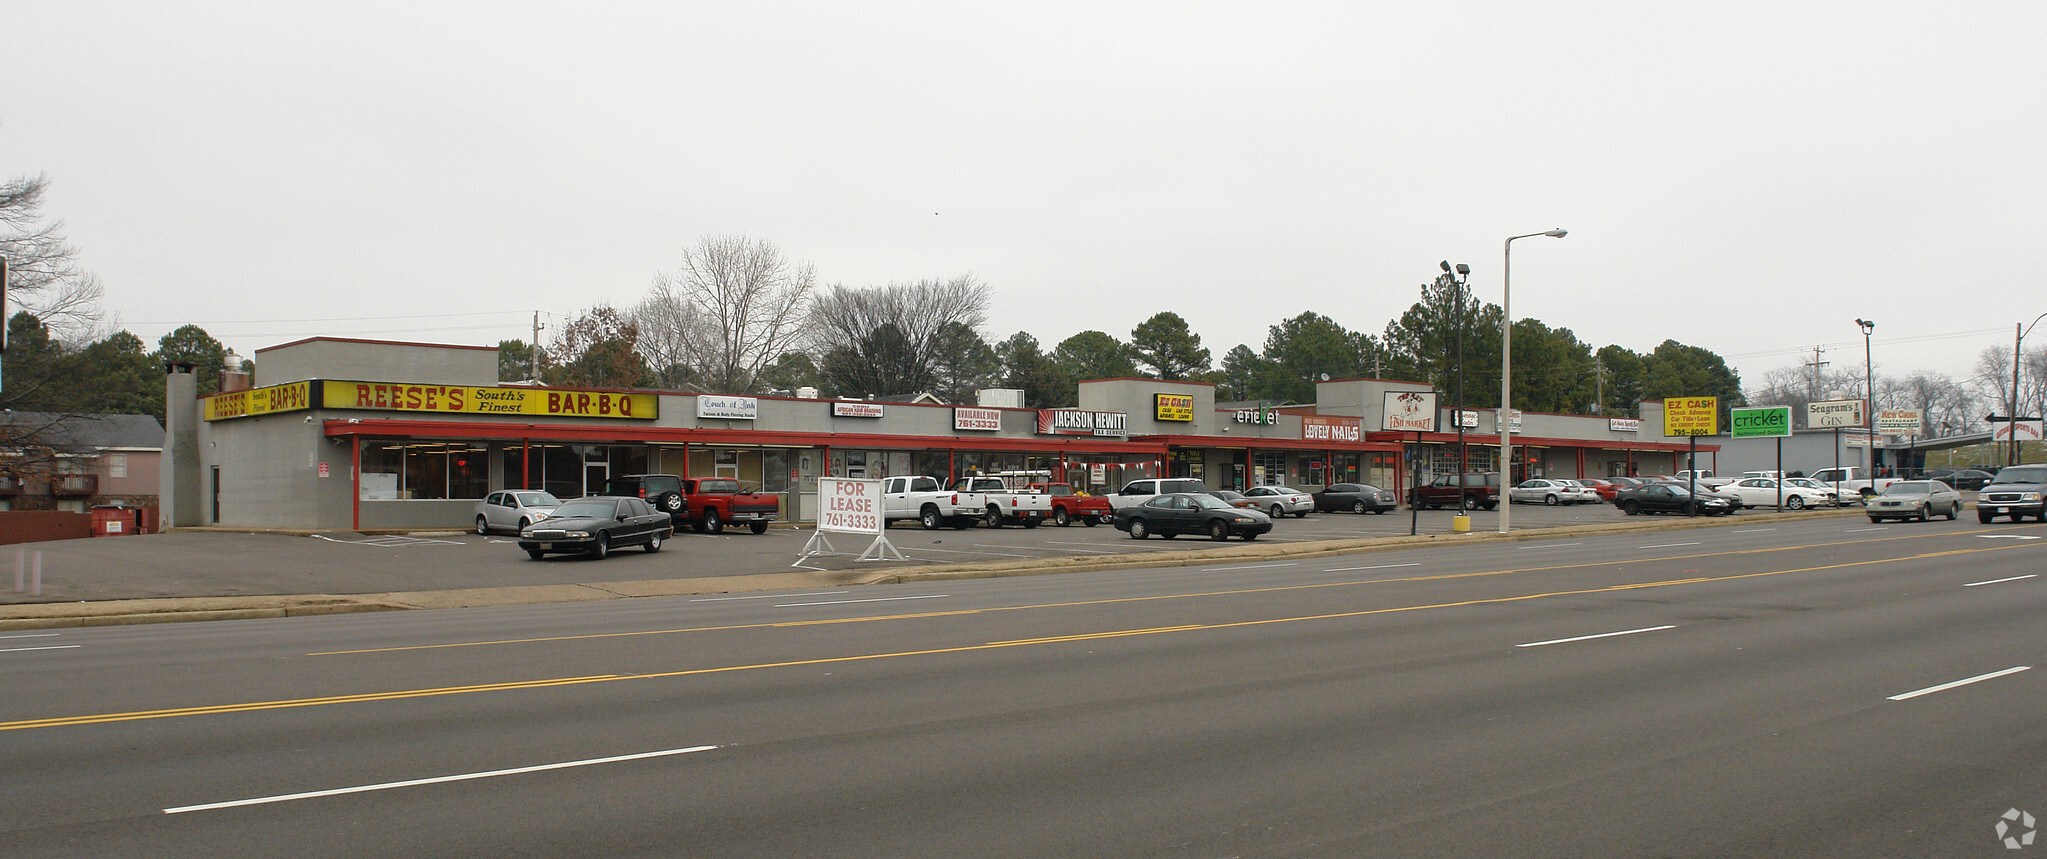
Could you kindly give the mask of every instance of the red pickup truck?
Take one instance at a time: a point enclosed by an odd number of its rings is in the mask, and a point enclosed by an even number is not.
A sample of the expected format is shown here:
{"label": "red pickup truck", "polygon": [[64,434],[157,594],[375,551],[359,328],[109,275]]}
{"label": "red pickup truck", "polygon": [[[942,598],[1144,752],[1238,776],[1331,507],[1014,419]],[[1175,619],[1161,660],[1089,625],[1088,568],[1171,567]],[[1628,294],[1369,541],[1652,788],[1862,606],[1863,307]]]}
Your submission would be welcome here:
{"label": "red pickup truck", "polygon": [[1077,520],[1092,528],[1113,518],[1113,508],[1106,497],[1079,494],[1069,483],[1033,483],[1028,486],[1030,492],[1051,495],[1052,510],[1051,517],[1055,524],[1064,527]]}
{"label": "red pickup truck", "polygon": [[721,533],[727,523],[746,523],[753,534],[762,534],[778,514],[779,504],[776,495],[745,492],[737,480],[729,478],[683,478],[675,475],[651,474],[613,477],[605,483],[604,494],[640,497],[646,500],[658,510],[670,514],[677,528],[687,524],[699,532]]}

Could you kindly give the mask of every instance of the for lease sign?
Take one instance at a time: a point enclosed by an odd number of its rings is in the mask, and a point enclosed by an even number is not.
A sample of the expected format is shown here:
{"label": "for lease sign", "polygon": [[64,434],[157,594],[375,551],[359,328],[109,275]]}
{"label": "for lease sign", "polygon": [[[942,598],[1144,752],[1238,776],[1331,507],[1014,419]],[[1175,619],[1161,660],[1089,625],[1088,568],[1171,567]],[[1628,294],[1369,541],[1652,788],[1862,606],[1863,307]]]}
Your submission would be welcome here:
{"label": "for lease sign", "polygon": [[1718,434],[1717,418],[1718,414],[1717,397],[1674,397],[1664,400],[1664,436],[1709,436]]}
{"label": "for lease sign", "polygon": [[833,478],[819,478],[818,483],[820,509],[817,521],[818,531],[880,535],[883,527],[882,508],[882,482],[874,480],[853,480]]}

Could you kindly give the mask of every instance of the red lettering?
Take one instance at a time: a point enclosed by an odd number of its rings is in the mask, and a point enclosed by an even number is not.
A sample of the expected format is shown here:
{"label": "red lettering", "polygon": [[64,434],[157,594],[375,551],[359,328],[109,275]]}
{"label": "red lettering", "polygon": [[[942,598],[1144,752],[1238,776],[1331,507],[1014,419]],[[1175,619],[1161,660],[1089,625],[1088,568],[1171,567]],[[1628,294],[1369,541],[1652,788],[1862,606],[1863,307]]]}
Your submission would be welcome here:
{"label": "red lettering", "polygon": [[455,388],[448,391],[449,401],[449,409],[455,411],[460,411],[464,409],[463,403],[467,389],[463,388]]}
{"label": "red lettering", "polygon": [[427,409],[432,410],[439,408],[436,401],[440,389],[436,388],[429,388],[425,390],[425,405]]}
{"label": "red lettering", "polygon": [[550,414],[558,414],[561,409],[560,395],[554,392],[547,393],[547,412]]}
{"label": "red lettering", "polygon": [[633,417],[632,408],[632,395],[625,395],[620,397],[619,402],[619,411],[622,416],[629,417]]}
{"label": "red lettering", "polygon": [[389,408],[393,405],[391,397],[392,393],[390,386],[380,384],[376,386],[374,403],[377,408]]}
{"label": "red lettering", "polygon": [[579,414],[590,414],[590,396],[586,393],[577,395],[577,410]]}
{"label": "red lettering", "polygon": [[598,396],[598,412],[601,416],[610,414],[611,408],[611,396],[607,394]]}

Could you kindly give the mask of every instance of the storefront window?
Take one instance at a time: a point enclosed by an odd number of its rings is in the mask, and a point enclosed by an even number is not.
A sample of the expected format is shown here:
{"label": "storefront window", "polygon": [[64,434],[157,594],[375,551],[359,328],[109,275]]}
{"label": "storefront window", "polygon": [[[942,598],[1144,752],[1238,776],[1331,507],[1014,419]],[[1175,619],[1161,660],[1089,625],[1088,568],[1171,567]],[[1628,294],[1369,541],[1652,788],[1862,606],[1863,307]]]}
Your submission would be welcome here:
{"label": "storefront window", "polygon": [[479,499],[488,494],[488,450],[482,446],[458,442],[405,441],[377,442],[363,443],[361,463],[361,499],[366,500],[424,500]]}

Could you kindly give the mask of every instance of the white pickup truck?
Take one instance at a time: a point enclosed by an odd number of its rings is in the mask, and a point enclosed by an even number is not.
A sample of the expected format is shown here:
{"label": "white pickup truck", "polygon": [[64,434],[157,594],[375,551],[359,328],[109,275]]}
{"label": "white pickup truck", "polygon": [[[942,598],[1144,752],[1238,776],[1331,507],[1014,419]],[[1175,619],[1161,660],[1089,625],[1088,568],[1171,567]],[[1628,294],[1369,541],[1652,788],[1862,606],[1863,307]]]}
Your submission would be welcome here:
{"label": "white pickup truck", "polygon": [[883,483],[883,506],[885,523],[904,520],[918,520],[926,529],[934,530],[950,525],[957,528],[969,527],[973,520],[958,517],[954,511],[954,494],[945,488],[937,478],[928,476],[900,476],[884,478]]}
{"label": "white pickup truck", "polygon": [[952,494],[949,505],[941,505],[941,511],[949,516],[967,520],[977,519],[990,528],[999,528],[1011,522],[1017,522],[1028,528],[1035,528],[1049,517],[1052,507],[1050,494],[1009,488],[1001,477],[968,477],[959,479],[950,490]]}
{"label": "white pickup truck", "polygon": [[1821,469],[1812,473],[1811,478],[1830,487],[1838,486],[1839,496],[1844,503],[1851,499],[1859,499],[1866,502],[1869,497],[1880,493],[1901,478],[1891,477],[1872,477],[1867,468],[1855,466]]}

